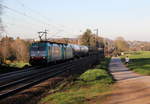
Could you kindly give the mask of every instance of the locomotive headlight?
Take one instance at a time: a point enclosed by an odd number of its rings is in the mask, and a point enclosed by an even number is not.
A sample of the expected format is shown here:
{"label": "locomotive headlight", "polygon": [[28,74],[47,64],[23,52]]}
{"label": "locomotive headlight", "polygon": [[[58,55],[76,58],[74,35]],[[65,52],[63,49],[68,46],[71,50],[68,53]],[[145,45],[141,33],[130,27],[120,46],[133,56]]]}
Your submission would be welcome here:
{"label": "locomotive headlight", "polygon": [[43,57],[44,60],[46,57]]}

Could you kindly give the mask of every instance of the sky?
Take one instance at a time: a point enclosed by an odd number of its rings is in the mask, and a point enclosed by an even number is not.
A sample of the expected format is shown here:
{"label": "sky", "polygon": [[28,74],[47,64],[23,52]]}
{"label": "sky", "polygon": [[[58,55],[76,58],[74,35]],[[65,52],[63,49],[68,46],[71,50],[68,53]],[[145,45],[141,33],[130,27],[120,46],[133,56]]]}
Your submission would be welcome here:
{"label": "sky", "polygon": [[3,0],[3,12],[2,16],[3,24],[5,28],[5,34],[8,34],[9,36],[16,37],[18,36],[22,38],[37,38],[38,36],[37,32],[46,29],[48,30],[48,38],[59,37],[76,37],[80,35],[88,28],[92,30],[95,34],[95,29],[99,28],[99,36],[106,37],[111,39],[115,39],[116,37],[121,36],[128,40],[133,40],[150,41],[150,4],[150,0]]}

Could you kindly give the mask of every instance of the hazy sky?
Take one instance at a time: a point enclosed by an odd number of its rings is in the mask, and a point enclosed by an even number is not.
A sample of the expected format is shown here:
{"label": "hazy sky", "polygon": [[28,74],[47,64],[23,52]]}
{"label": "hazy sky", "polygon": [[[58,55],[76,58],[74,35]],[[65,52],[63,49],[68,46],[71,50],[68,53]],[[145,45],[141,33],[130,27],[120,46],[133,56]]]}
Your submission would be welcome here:
{"label": "hazy sky", "polygon": [[127,40],[143,40],[150,41],[150,0],[3,0],[3,4],[9,8],[4,8],[2,17],[6,31],[9,35],[14,37],[19,36],[23,38],[33,38],[38,37],[37,32],[46,29],[44,28],[48,29],[49,33],[49,37],[75,37],[81,34],[86,28],[90,28],[92,30],[99,28],[99,35],[112,39],[116,38],[118,36],[123,36]]}

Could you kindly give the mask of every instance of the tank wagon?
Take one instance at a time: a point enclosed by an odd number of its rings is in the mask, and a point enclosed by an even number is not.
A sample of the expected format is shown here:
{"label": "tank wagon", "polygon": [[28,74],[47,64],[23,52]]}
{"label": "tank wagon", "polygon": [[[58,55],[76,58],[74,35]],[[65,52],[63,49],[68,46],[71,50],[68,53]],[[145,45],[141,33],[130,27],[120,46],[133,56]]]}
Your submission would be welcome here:
{"label": "tank wagon", "polygon": [[30,58],[29,62],[31,65],[35,65],[41,63],[39,64],[44,63],[44,64],[47,63],[59,61],[62,61],[71,59],[76,58],[83,57],[87,55],[88,55],[89,50],[87,46],[78,45],[70,44],[57,43],[45,41],[42,41],[33,43],[32,44],[30,47]]}

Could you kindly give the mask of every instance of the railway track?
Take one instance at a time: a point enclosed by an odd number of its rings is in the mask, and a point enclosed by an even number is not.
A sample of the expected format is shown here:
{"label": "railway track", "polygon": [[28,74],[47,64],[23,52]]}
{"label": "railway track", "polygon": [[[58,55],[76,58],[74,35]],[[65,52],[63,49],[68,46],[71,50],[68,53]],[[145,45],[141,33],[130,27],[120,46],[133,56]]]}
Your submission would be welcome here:
{"label": "railway track", "polygon": [[15,71],[3,74],[0,75],[0,78],[6,77],[20,73],[26,72],[36,69],[40,68],[42,66],[37,66],[35,67],[27,68],[23,70]]}
{"label": "railway track", "polygon": [[45,80],[53,77],[63,73],[67,71],[68,70],[77,70],[78,67],[78,70],[82,70],[84,66],[85,69],[88,65],[89,64],[93,64],[97,57],[93,57],[89,56],[91,57],[86,57],[81,59],[75,60],[70,61],[56,65],[51,66],[43,68],[37,68],[37,70],[31,69],[27,71],[21,71],[13,72],[3,75],[0,76],[0,99],[2,99],[17,93],[21,91],[39,83]]}

